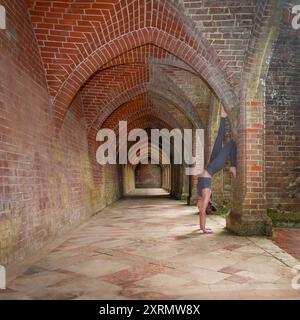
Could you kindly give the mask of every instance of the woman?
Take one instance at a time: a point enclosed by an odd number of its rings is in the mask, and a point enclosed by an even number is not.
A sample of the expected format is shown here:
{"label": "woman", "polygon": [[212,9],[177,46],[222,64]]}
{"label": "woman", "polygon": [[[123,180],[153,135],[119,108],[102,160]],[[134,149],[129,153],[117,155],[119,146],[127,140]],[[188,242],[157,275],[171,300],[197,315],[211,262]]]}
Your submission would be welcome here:
{"label": "woman", "polygon": [[201,174],[198,179],[197,191],[198,193],[198,200],[197,205],[199,210],[200,224],[200,230],[204,233],[212,233],[211,229],[205,227],[206,223],[206,210],[211,197],[211,180],[213,175],[217,172],[223,169],[229,156],[231,164],[229,170],[234,179],[236,176],[237,154],[236,143],[232,140],[227,143],[222,147],[223,142],[225,134],[225,119],[227,118],[227,114],[222,105],[221,107],[221,116],[220,125],[218,133],[212,152],[209,163],[205,169]]}

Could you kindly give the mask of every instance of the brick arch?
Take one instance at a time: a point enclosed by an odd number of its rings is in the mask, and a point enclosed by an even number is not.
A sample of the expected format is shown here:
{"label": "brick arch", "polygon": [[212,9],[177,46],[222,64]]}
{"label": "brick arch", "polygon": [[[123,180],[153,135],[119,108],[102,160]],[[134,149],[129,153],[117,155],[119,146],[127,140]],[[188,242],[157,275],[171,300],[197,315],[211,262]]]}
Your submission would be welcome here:
{"label": "brick arch", "polygon": [[[146,64],[149,55],[149,51],[142,50],[143,53],[148,52],[148,56],[143,57],[139,55],[141,57],[135,62],[135,56],[130,55],[120,60],[112,60],[114,63],[97,72],[94,76],[89,79],[81,90],[82,101],[84,105],[85,115],[88,127],[91,127],[98,117],[105,117],[104,109],[107,115],[111,104],[115,104],[117,95],[126,95],[126,90],[132,90],[136,87],[145,83],[155,87],[157,92],[163,96],[167,95],[170,99],[178,101],[177,104],[181,104],[185,108],[200,126],[201,122],[198,115],[194,110],[194,106],[190,100],[182,90],[178,86],[175,82],[170,81],[161,72],[159,76],[154,70],[156,63],[152,61]],[[174,57],[174,59],[165,59],[158,61],[160,65],[169,66],[183,71],[187,73],[191,72],[185,64]],[[167,83],[168,90],[163,90]],[[159,54],[166,53],[160,49]],[[134,54],[140,53],[138,49]],[[165,84],[160,82],[164,80],[165,78]],[[172,90],[172,95],[168,92]],[[106,79],[112,79],[109,81]]]}
{"label": "brick arch", "polygon": [[[163,154],[163,153],[162,149],[158,147],[153,147],[158,151],[159,155],[159,159],[156,159],[160,162],[159,163],[158,165],[162,167],[168,165],[166,164],[162,164],[161,160],[162,160],[161,158]],[[132,164],[128,164],[128,165],[133,167],[134,169],[134,171],[137,165]],[[148,152],[148,156],[151,156],[151,154],[149,150]]]}
{"label": "brick arch", "polygon": [[[270,58],[272,57],[273,47],[278,36],[278,32],[281,21],[278,17],[283,8],[283,4],[279,2],[274,2],[271,6],[268,0],[262,0],[258,5],[255,23],[252,31],[256,36],[252,38],[249,44],[247,53],[245,57],[240,99],[241,107],[233,113],[237,113],[234,126],[239,134],[237,140],[240,144],[239,151],[240,163],[243,163],[242,170],[244,171],[239,175],[245,180],[247,176],[247,172],[251,167],[246,165],[248,157],[247,154],[249,152],[246,147],[247,141],[251,141],[252,136],[258,141],[259,136],[264,142],[265,129],[264,118],[265,106],[266,86],[263,82],[267,79]],[[262,159],[265,157],[265,143],[260,143],[256,147]],[[243,188],[239,186],[240,195],[247,193],[248,183],[240,181]],[[257,158],[257,163],[261,163],[262,169],[265,163],[264,160],[259,162]],[[253,112],[254,116],[250,116]]]}
{"label": "brick arch", "polygon": [[[128,124],[128,132],[133,129],[138,128],[145,129],[150,128],[161,129],[165,128],[170,131],[175,128],[173,127],[163,119],[161,119],[161,115],[159,113],[155,115],[152,111],[152,113],[146,114],[137,115],[136,117],[130,119],[130,121]],[[129,142],[128,145],[128,149],[132,146],[135,142]],[[177,146],[171,141],[171,145],[177,150]],[[171,147],[171,157],[173,153],[173,150]],[[157,146],[157,147],[161,149],[161,146]]]}
{"label": "brick arch", "polygon": [[[129,116],[123,120],[127,120],[128,124],[127,128],[128,132],[133,129],[138,128],[144,129],[149,128],[156,128],[160,129],[165,128],[169,130],[176,128],[182,129],[182,127],[176,119],[175,119],[169,114],[165,112],[160,112],[162,111],[155,107],[148,107],[133,115],[127,115]],[[90,133],[88,138],[89,142],[89,146],[93,148],[96,144],[96,136],[99,129],[93,128]],[[110,122],[105,128],[111,129],[115,131],[118,138],[119,132],[118,122],[115,118],[114,121]],[[168,118],[164,118],[165,115]]]}
{"label": "brick arch", "polygon": [[[176,128],[183,129],[183,127],[173,114],[166,110],[153,104],[153,103],[148,101],[144,102],[144,98],[129,101],[129,104],[122,105],[122,106],[115,110],[103,124],[102,128],[108,128],[113,129],[119,137],[118,124],[119,120],[127,121],[130,125],[128,130],[138,126],[141,123],[136,123],[137,120],[143,118],[148,117],[155,117],[160,120],[164,121],[165,127],[170,130]],[[97,129],[91,131],[89,139],[92,145],[96,139]],[[154,124],[152,122],[152,127]]]}
{"label": "brick arch", "polygon": [[[168,1],[164,0],[129,0],[125,1],[115,0],[105,0],[83,1],[79,4],[77,0],[62,0],[58,2],[52,1],[28,1],[29,10],[34,28],[41,51],[51,96],[55,96],[59,88],[69,74],[83,61],[99,47],[125,35],[138,30],[153,28],[164,31],[196,48],[204,46],[211,49],[208,53],[216,62],[220,62],[216,53],[207,40],[200,32],[195,30],[195,25],[191,18],[184,14],[184,10],[179,0]],[[53,71],[57,71],[56,75]]]}
{"label": "brick arch", "polygon": [[[163,164],[162,161],[163,154],[171,163],[172,159],[172,155],[171,152],[169,157],[162,149],[161,146],[153,146],[153,148],[157,151],[158,155],[158,157],[153,158],[158,162],[157,166],[158,165],[161,167],[168,165],[169,164]],[[142,156],[141,161],[149,157],[153,159],[151,156],[151,150],[150,150],[146,148],[150,146],[143,145],[141,146],[142,152],[143,153],[139,155]],[[134,171],[136,169],[137,165],[138,164],[133,164],[129,162],[128,165],[133,167]],[[172,149],[171,147],[171,151],[173,151]]]}
{"label": "brick arch", "polygon": [[[137,112],[132,115],[128,114],[127,118],[123,119],[128,121],[128,131],[132,129],[137,128],[137,126],[141,126],[138,128],[144,129],[148,127],[155,127],[155,125],[159,124],[159,128],[166,128],[170,130],[174,128],[178,128],[182,129],[182,127],[179,123],[173,116],[168,113],[161,110],[155,107],[151,106],[141,110],[140,112]],[[101,126],[97,127],[93,127],[90,131],[88,137],[88,141],[90,150],[93,151],[96,145],[96,137],[97,133]],[[108,125],[104,127],[111,129],[115,131],[117,136],[119,135],[118,126],[118,117],[117,117],[110,122],[108,121]],[[150,119],[156,119],[152,124]],[[142,120],[144,122],[138,122]],[[162,117],[165,116],[166,118]]]}
{"label": "brick arch", "polygon": [[139,119],[140,117],[153,115],[154,116],[168,124],[169,128],[177,128],[182,129],[182,127],[178,121],[168,112],[151,104],[145,105],[147,106],[138,104],[133,106],[129,108],[126,105],[124,109],[120,108],[113,112],[110,116],[103,124],[103,128],[110,128],[117,132],[118,132],[118,123],[120,118],[124,121],[130,122],[135,119]]}
{"label": "brick arch", "polygon": [[[162,164],[162,159],[163,151],[160,149],[157,150],[158,154],[158,155],[159,156],[154,159],[160,163],[156,164],[157,165],[161,167],[161,169],[163,165],[167,165],[166,164]],[[141,157],[140,160],[142,161],[149,158],[153,158],[151,157],[151,153],[149,149],[148,151],[144,149],[142,154],[139,156]],[[130,163],[134,168],[135,171],[137,167],[137,165],[134,165]]]}
{"label": "brick arch", "polygon": [[113,100],[105,106],[99,114],[98,118],[96,118],[91,128],[94,127],[100,128],[104,122],[109,116],[113,112],[119,107],[124,104],[130,101],[139,95],[148,92],[153,94],[159,96],[161,101],[167,101],[176,107],[183,112],[191,123],[196,127],[202,127],[202,124],[196,120],[198,116],[195,116],[195,111],[192,109],[187,110],[186,106],[182,104],[178,104],[177,101],[173,101],[170,97],[168,98],[162,96],[160,92],[157,92],[157,89],[150,84],[152,83],[144,83],[124,92],[119,95]]}
{"label": "brick arch", "polygon": [[251,69],[258,67],[259,65],[256,60],[258,54],[262,52],[262,42],[266,43],[266,36],[270,26],[266,21],[270,19],[270,12],[271,8],[268,0],[261,0],[258,4],[256,10],[255,18],[252,30],[252,34],[255,34],[256,36],[252,38],[249,42],[246,54],[245,55],[243,63],[243,76],[242,80],[244,91],[248,87],[249,79],[249,74],[251,73]]}
{"label": "brick arch", "polygon": [[144,113],[146,114],[141,114],[133,118],[129,119],[128,126],[128,132],[133,129],[137,128],[144,129],[150,128],[161,129],[165,128],[169,130],[172,130],[173,128],[170,124],[163,119],[162,120],[159,114],[149,113]]}
{"label": "brick arch", "polygon": [[[177,128],[181,130],[183,129],[181,125],[170,115],[167,113],[162,113],[160,109],[151,107],[146,110],[142,110],[142,112],[132,115],[128,117],[128,132],[133,129],[138,128],[145,129],[150,128],[161,129],[165,128],[170,131],[173,129]],[[117,138],[120,133],[118,130],[118,123],[113,129],[117,134]],[[177,151],[177,145],[176,147],[171,140],[171,143],[174,147]],[[128,144],[128,148],[135,143],[133,142]]]}
{"label": "brick arch", "polygon": [[[269,60],[272,55],[273,46],[278,34],[279,25],[283,22],[278,18],[282,10],[282,2],[272,2],[260,1],[260,10],[253,31],[255,35],[249,45],[249,50],[245,60],[242,88],[241,101],[241,106],[238,112],[238,119],[239,123],[237,136],[238,158],[237,162],[239,163],[237,177],[239,178],[235,182],[233,191],[237,196],[232,199],[232,204],[230,213],[227,217],[226,225],[227,229],[239,234],[252,234],[268,235],[272,234],[272,223],[267,214],[266,177],[266,161],[265,157],[266,153],[266,125],[265,121],[266,113],[265,107],[266,91],[265,81],[268,73],[269,64]],[[256,150],[256,155],[252,157],[251,150]],[[272,140],[272,150],[275,144]]]}
{"label": "brick arch", "polygon": [[[174,123],[172,125],[164,120],[158,110],[155,113],[153,108],[151,109],[139,114],[137,114],[133,117],[129,118],[128,127],[127,126],[128,132],[133,129],[138,128],[144,129],[149,128],[156,128],[160,129],[165,128],[172,131]],[[97,130],[93,130],[89,137],[89,150],[91,154],[95,154],[98,147],[98,143],[96,141]],[[119,133],[118,128],[118,124],[113,127],[109,127],[116,132],[117,142],[117,157],[119,153],[118,141]],[[96,161],[93,156],[94,168],[94,173],[96,176],[99,174]],[[128,144],[128,149],[135,143],[133,142]]]}
{"label": "brick arch", "polygon": [[[138,112],[130,113],[130,112],[121,120],[127,121],[128,125],[127,128],[128,132],[133,129],[138,128],[145,129],[148,127],[158,128],[160,129],[165,128],[169,130],[176,128],[182,129],[182,127],[176,119],[171,115],[167,112],[161,110],[156,107],[152,106],[147,107],[142,109]],[[116,133],[117,138],[120,133],[118,129],[120,128],[118,123],[119,119],[119,114],[117,114],[112,121],[107,120],[105,125],[103,127],[114,130]],[[89,142],[90,146],[95,145],[97,132],[101,127],[96,128],[98,129],[94,128],[90,133],[89,138]]]}
{"label": "brick arch", "polygon": [[183,62],[164,49],[155,45],[151,43],[147,43],[147,44],[137,47],[125,52],[122,54],[111,60],[101,68],[103,69],[108,68],[112,66],[123,64],[134,63],[138,62],[141,63],[149,63],[153,61],[160,61],[167,60],[169,64],[172,64],[180,61],[182,65]]}
{"label": "brick arch", "polygon": [[88,128],[92,126],[99,113],[103,112],[107,105],[111,103],[115,98],[117,96],[143,83],[148,83],[150,80],[150,76],[149,65],[144,63],[129,63],[127,64],[115,65],[96,73],[93,77],[89,79],[81,90],[81,95],[84,108],[85,117],[87,122]]}
{"label": "brick arch", "polygon": [[112,59],[125,52],[134,48],[150,43],[160,47],[169,52],[193,68],[211,87],[219,97],[228,111],[230,111],[232,107],[237,105],[237,100],[228,80],[219,66],[215,64],[215,60],[206,48],[200,47],[196,50],[188,44],[178,39],[164,31],[152,28],[144,28],[130,33],[116,39],[96,50],[83,61],[68,77],[62,86],[54,99],[53,104],[56,121],[56,129],[60,128],[62,120],[69,105],[81,86],[98,70]]}
{"label": "brick arch", "polygon": [[[152,146],[153,149],[157,151],[158,155],[154,159],[160,163],[156,165],[163,165],[162,162],[162,156],[164,155],[170,162],[171,164],[172,160],[172,156],[170,152],[170,155],[169,155],[163,151],[163,149],[159,146]],[[142,161],[149,158],[153,159],[151,155],[151,150],[149,150],[149,145],[144,144],[140,146],[141,151],[142,151],[139,156],[141,161]],[[131,155],[133,154],[129,152],[128,155],[130,156],[127,158],[131,159],[129,158],[133,159],[133,157],[129,155]],[[130,163],[130,161],[129,159],[129,164],[134,166],[136,168],[137,165],[135,164]],[[164,165],[166,165],[165,163]]]}
{"label": "brick arch", "polygon": [[[131,117],[130,121],[128,125],[128,130],[130,130],[138,127],[144,129],[153,127],[161,129],[166,128],[171,131],[173,128],[169,123],[164,120],[166,119],[160,119],[161,115],[158,109],[156,115],[152,108],[148,114],[139,114],[134,116],[136,117]],[[101,180],[102,168],[98,164],[95,157],[96,151],[98,147],[98,144],[96,140],[96,136],[98,131],[98,129],[94,127],[89,131],[88,141],[88,145],[89,153],[92,159],[91,164],[93,168],[93,179],[95,184],[98,185]],[[117,131],[117,125],[113,130]],[[117,146],[117,156],[119,151]],[[130,144],[127,145],[130,147]],[[118,133],[117,136],[118,138]]]}
{"label": "brick arch", "polygon": [[195,74],[195,70],[173,55],[169,52],[160,47],[150,43],[134,48],[131,50],[127,51],[122,54],[111,60],[100,69],[98,70],[105,70],[108,68],[116,66],[125,64],[142,63],[152,64],[167,65],[176,67],[191,73]]}

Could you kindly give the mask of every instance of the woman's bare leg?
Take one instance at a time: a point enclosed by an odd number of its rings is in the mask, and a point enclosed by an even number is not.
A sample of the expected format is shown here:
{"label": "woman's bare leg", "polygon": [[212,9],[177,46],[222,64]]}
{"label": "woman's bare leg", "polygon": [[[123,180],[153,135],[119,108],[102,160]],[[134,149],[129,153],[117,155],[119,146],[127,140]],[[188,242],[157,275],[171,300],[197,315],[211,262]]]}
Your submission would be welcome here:
{"label": "woman's bare leg", "polygon": [[198,176],[203,177],[212,178],[212,177],[207,170],[205,170]]}
{"label": "woman's bare leg", "polygon": [[[206,210],[210,200],[211,194],[211,189],[209,188],[205,188],[203,189],[202,190],[202,197],[198,199],[197,205],[199,210],[199,218],[200,228],[204,233],[208,233],[211,229],[206,228]],[[213,148],[212,153],[210,160],[210,162],[214,161],[214,160],[220,152],[222,149],[222,145],[225,134],[225,120],[223,119],[227,118],[227,113],[224,108],[225,107],[221,106],[221,118],[220,126],[216,140]],[[211,174],[205,169],[200,175],[200,177],[203,177],[212,178]],[[234,172],[231,173],[234,174]]]}
{"label": "woman's bare leg", "polygon": [[206,227],[206,210],[210,199],[211,193],[211,189],[207,188],[204,188],[202,191],[202,195],[201,200],[198,200],[199,215],[200,229],[201,230],[205,233],[207,233],[211,230],[207,228]]}

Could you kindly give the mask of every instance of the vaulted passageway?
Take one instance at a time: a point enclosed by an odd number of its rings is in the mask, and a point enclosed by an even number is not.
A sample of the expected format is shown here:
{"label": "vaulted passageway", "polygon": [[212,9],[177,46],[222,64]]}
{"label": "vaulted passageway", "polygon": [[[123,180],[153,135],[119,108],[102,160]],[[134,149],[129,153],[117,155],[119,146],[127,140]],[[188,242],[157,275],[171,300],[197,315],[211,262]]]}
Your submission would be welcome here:
{"label": "vaulted passageway", "polygon": [[[58,237],[65,234],[98,214],[101,231],[108,233],[100,222],[108,218],[117,207],[131,201],[142,202],[145,209],[165,203],[167,215],[180,220],[171,228],[177,228],[185,217],[193,229],[199,218],[185,213],[196,213],[198,175],[209,160],[220,122],[220,112],[222,105],[228,113],[225,140],[233,139],[237,146],[237,179],[231,179],[227,169],[222,170],[212,178],[213,201],[219,213],[226,212],[226,229],[234,234],[244,236],[271,236],[273,224],[281,223],[295,226],[299,221],[299,161],[300,157],[299,130],[299,34],[291,25],[292,13],[288,1],[254,0],[192,0],[93,0],[89,1],[67,0],[54,1],[38,0],[0,0],[6,12],[6,26],[0,33],[0,264],[6,266],[22,262]],[[153,130],[166,130],[179,133],[192,132],[191,140],[180,147],[174,135],[170,141],[170,154],[166,153],[161,139],[155,142],[149,133]],[[184,201],[180,204],[170,199],[154,199],[146,193],[139,199],[128,198],[135,189],[160,187],[174,199]],[[110,154],[115,163],[99,163],[99,150],[107,141],[101,140],[101,129],[113,133],[115,137],[106,144],[116,150]],[[175,157],[184,155],[188,149],[199,161],[194,172],[187,162],[178,163]],[[211,238],[205,238],[203,246],[218,242],[224,235],[218,232]],[[149,218],[170,226],[173,221],[153,215],[149,210]],[[139,128],[148,134],[145,140],[139,141],[133,136]],[[218,229],[220,217],[213,217],[208,220]],[[172,252],[181,252],[181,246],[175,247],[178,242],[170,243]],[[196,134],[198,129],[205,141],[199,144]],[[129,163],[122,160],[124,150],[128,152]],[[140,150],[134,149],[136,141],[140,143]],[[154,155],[149,148],[150,141],[154,146]],[[115,223],[127,224],[118,218]],[[149,165],[143,162],[150,160],[155,162]]]}

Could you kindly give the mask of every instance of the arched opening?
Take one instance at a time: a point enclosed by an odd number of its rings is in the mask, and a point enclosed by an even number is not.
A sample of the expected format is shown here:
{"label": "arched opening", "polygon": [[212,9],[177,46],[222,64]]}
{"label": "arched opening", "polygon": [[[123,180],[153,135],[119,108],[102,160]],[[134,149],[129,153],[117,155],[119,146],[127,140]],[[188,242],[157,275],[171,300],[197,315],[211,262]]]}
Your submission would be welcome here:
{"label": "arched opening", "polygon": [[135,188],[161,188],[162,186],[162,169],[159,165],[151,164],[142,164],[140,163],[136,166],[135,171]]}

